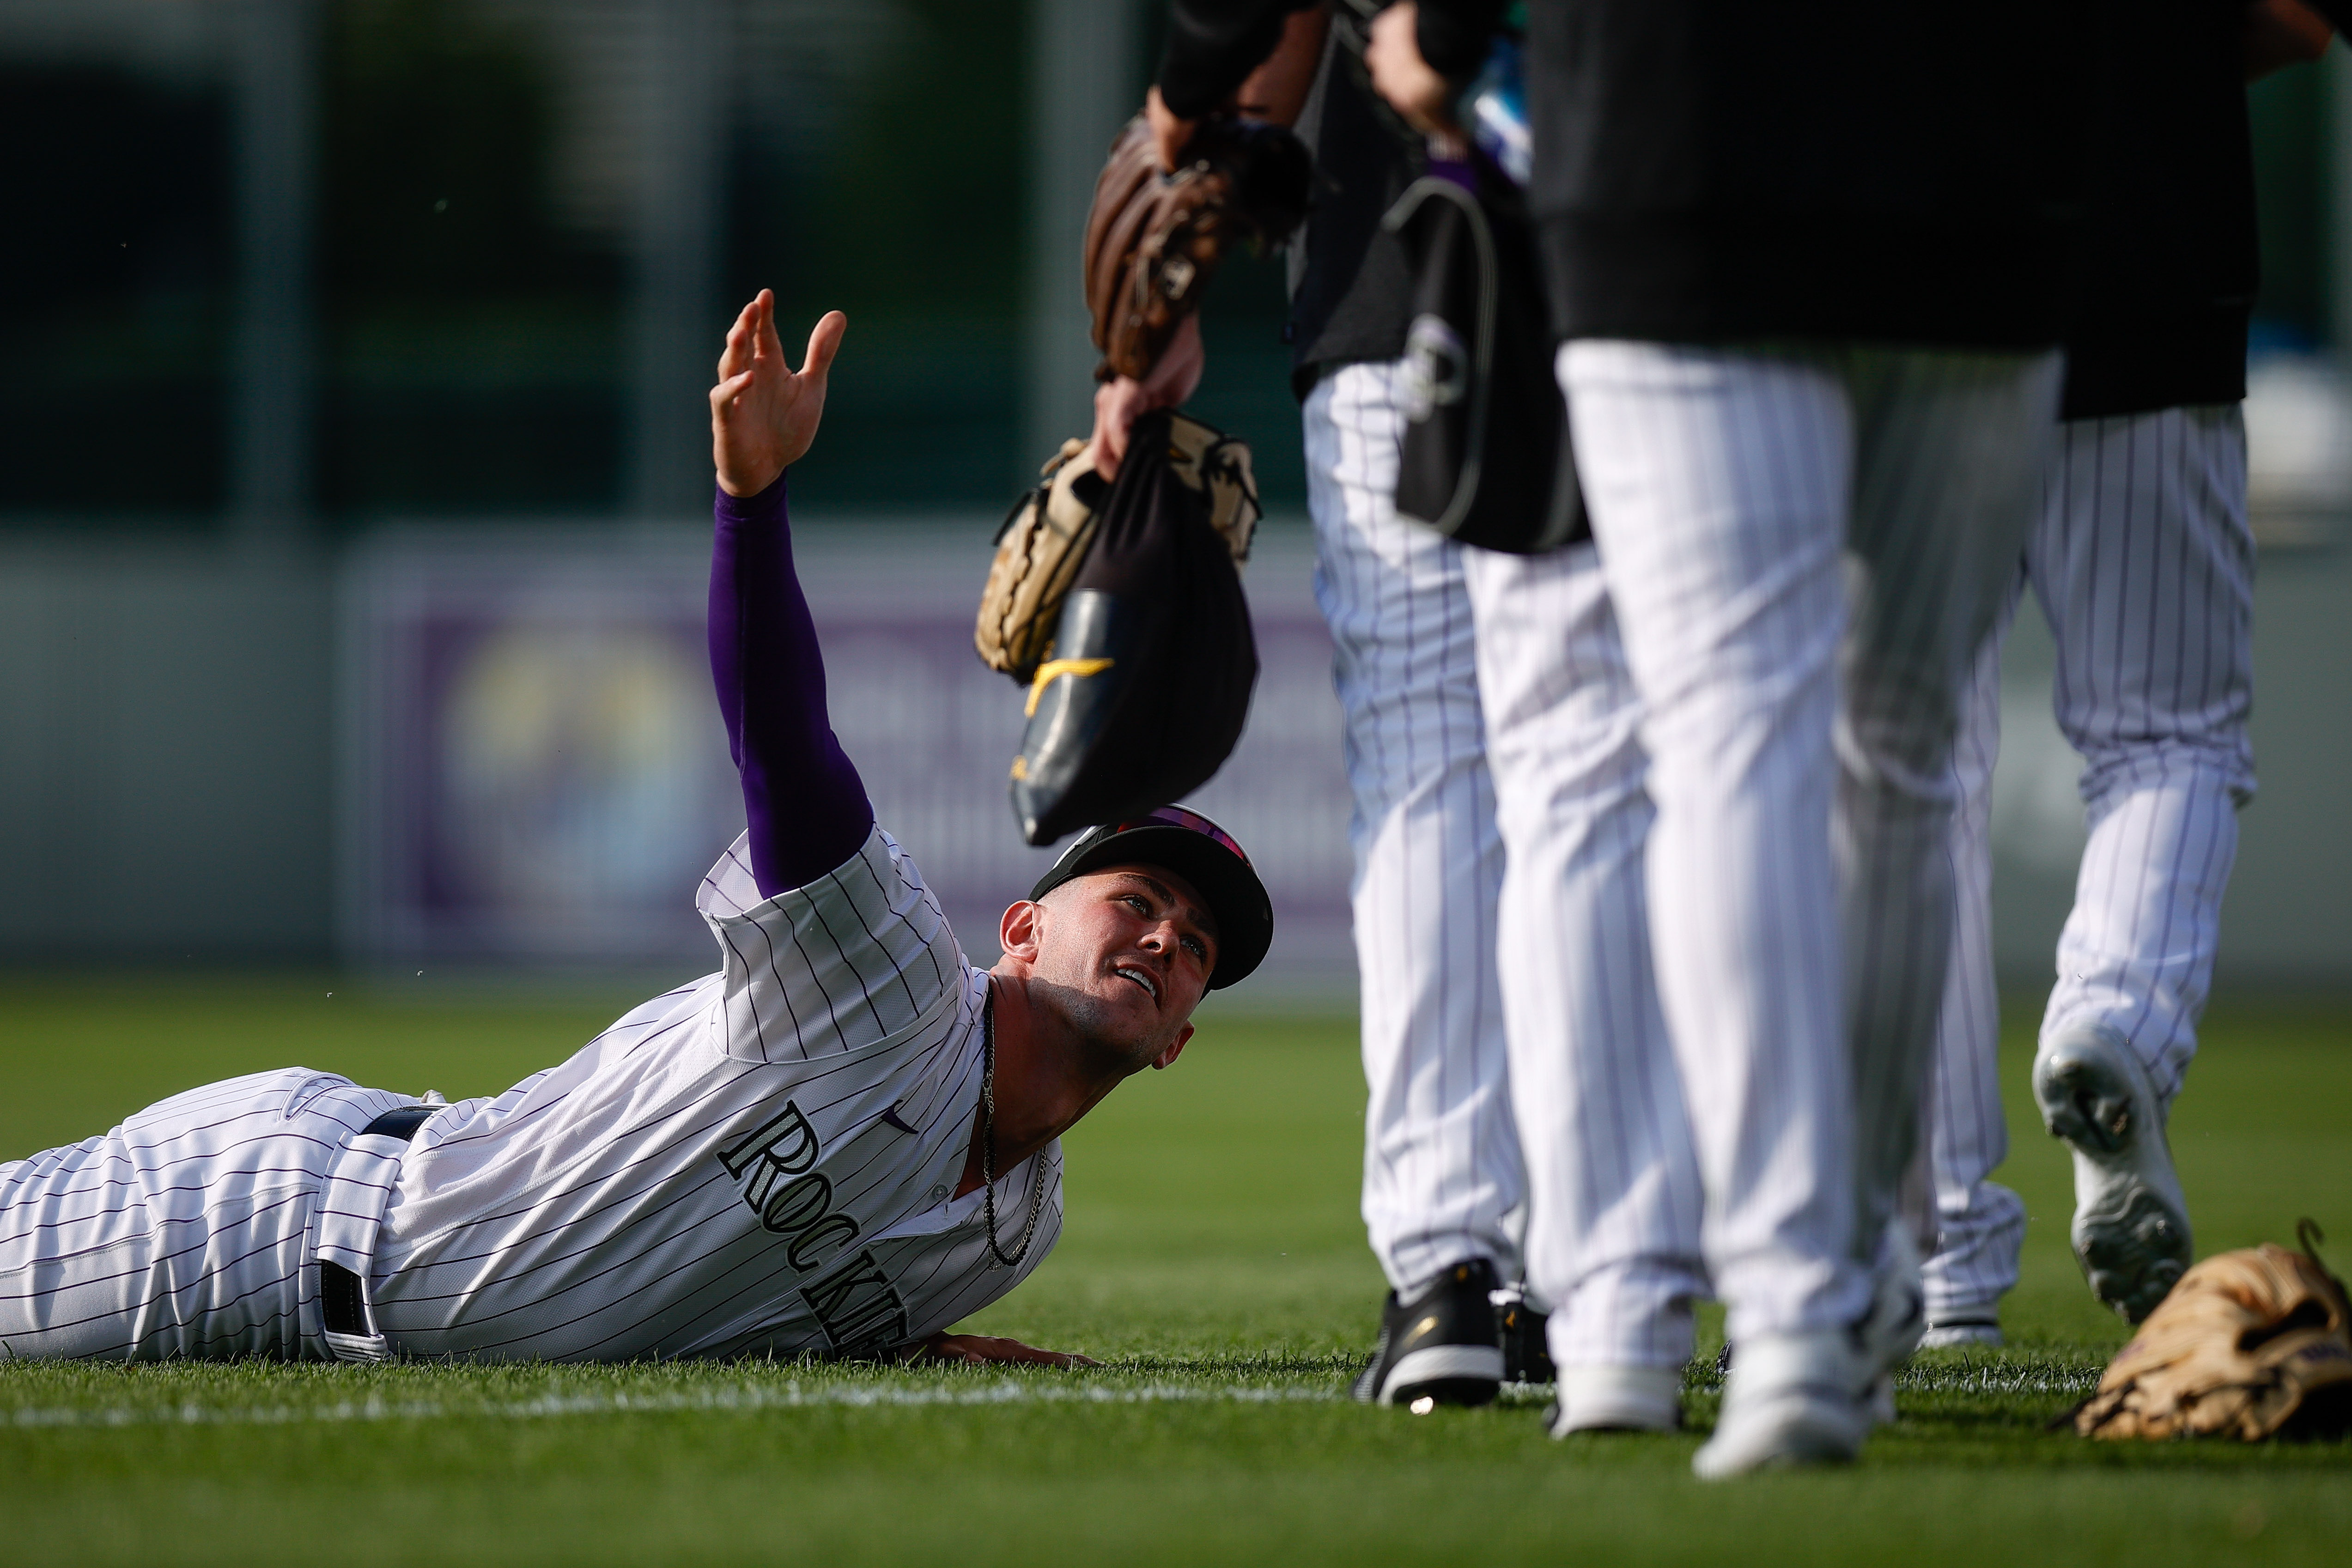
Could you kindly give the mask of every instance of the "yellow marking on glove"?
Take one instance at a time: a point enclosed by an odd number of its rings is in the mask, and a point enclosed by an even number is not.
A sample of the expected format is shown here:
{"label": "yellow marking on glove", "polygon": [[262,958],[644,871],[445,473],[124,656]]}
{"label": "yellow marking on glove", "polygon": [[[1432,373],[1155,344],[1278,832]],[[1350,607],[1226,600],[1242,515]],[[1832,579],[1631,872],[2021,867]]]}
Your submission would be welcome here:
{"label": "yellow marking on glove", "polygon": [[1044,690],[1049,682],[1065,675],[1085,678],[1090,677],[1112,667],[1115,661],[1108,658],[1055,658],[1042,663],[1035,672],[1024,711],[1024,717],[1033,716]]}

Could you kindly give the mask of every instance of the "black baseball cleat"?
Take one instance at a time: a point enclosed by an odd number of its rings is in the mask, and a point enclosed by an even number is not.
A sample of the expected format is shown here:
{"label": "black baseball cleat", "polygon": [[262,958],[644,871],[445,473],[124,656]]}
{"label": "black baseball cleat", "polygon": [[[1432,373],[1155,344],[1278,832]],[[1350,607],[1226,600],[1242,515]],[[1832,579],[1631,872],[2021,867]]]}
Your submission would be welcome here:
{"label": "black baseball cleat", "polygon": [[1391,1291],[1387,1297],[1376,1351],[1352,1388],[1359,1402],[1407,1406],[1421,1415],[1437,1404],[1475,1406],[1494,1400],[1503,1377],[1504,1359],[1492,1296],[1497,1283],[1493,1265],[1482,1258],[1454,1265],[1408,1303]]}
{"label": "black baseball cleat", "polygon": [[1503,1383],[1534,1386],[1553,1383],[1557,1374],[1547,1347],[1548,1314],[1536,1310],[1517,1287],[1504,1287],[1492,1297],[1503,1356]]}

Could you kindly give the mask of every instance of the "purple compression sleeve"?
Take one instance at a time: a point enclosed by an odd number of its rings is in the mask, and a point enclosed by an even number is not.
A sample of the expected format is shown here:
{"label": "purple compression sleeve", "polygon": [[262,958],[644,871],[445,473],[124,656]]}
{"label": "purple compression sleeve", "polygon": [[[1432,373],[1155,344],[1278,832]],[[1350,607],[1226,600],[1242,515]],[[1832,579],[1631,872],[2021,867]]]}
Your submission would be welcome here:
{"label": "purple compression sleeve", "polygon": [[714,504],[715,532],[709,607],[709,645],[714,681],[744,795],[753,875],[764,898],[807,884],[851,858],[869,833],[875,818],[859,776],[829,727],[822,658],[810,611],[793,567],[782,476],[754,497],[736,498],[719,489]]}

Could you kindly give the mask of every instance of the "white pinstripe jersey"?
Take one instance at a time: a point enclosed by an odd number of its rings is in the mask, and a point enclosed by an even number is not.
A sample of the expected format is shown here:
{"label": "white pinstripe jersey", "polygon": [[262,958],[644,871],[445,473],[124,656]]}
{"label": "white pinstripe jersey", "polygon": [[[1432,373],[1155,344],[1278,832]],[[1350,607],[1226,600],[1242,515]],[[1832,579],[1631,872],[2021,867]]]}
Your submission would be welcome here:
{"label": "white pinstripe jersey", "polygon": [[878,826],[853,859],[808,887],[761,899],[740,837],[705,879],[697,903],[725,952],[722,971],[637,1007],[572,1057],[496,1098],[455,1104],[424,1125],[404,1158],[377,1245],[371,1288],[377,1327],[403,1354],[584,1360],[883,1349],[937,1331],[1007,1292],[1042,1261],[1060,1232],[1059,1142],[998,1176],[994,1199],[1010,1251],[1037,1180],[1048,1184],[1034,1245],[1018,1269],[992,1266],[978,1193],[950,1198],[963,1169],[981,1086],[984,975],[969,965],[913,863]]}

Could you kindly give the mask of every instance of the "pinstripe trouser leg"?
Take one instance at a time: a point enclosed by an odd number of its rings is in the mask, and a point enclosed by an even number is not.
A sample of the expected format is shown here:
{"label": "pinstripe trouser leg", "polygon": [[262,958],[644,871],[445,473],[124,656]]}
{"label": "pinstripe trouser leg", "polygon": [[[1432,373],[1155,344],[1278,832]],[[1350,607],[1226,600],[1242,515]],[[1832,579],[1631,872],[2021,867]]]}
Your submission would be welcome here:
{"label": "pinstripe trouser leg", "polygon": [[[2112,1026],[2138,1052],[2168,1102],[2186,1070],[2210,983],[2221,900],[2235,855],[2236,814],[2256,787],[2249,739],[2252,548],[2246,515],[2246,460],[2242,411],[2233,404],[2064,423],[2018,584],[2031,583],[2056,638],[2060,668],[2053,700],[2060,728],[2087,762],[2081,786],[2092,823],[2042,1031],[2044,1038],[2084,1020]],[[2007,1152],[1997,1078],[1997,1033],[1990,953],[1989,785],[1999,741],[1998,635],[1980,666],[1957,757],[1962,800],[1954,832],[1954,865],[1963,893],[1938,1050],[1934,1165],[1943,1237],[1927,1269],[1930,1319],[1987,1310],[2016,1282],[2023,1218],[2016,1195],[1986,1179]]]}
{"label": "pinstripe trouser leg", "polygon": [[315,1276],[303,1253],[318,1190],[337,1151],[379,1113],[413,1101],[409,1096],[361,1088],[337,1075],[291,1068],[219,1082],[159,1101],[102,1135],[0,1166],[0,1343],[13,1355],[35,1358],[126,1360],[323,1357]]}
{"label": "pinstripe trouser leg", "polygon": [[1958,796],[1950,837],[1955,901],[1951,954],[1938,1021],[1930,1100],[1929,1152],[1936,1235],[1922,1270],[1929,1324],[1991,1318],[1999,1300],[2016,1281],[2026,1216],[2021,1198],[1988,1177],[2007,1158],[2009,1138],[1998,1076],[1999,997],[1992,957],[1990,816],[1990,781],[2000,748],[2000,652],[2023,586],[2021,563],[1972,672],[1953,757]]}
{"label": "pinstripe trouser leg", "polygon": [[1531,558],[1466,550],[1465,570],[1478,623],[1478,673],[1507,866],[1501,891],[1497,961],[1510,1050],[1512,1095],[1528,1179],[1528,1268],[1531,1288],[1553,1305],[1549,1350],[1559,1365],[1679,1366],[1693,1352],[1692,1300],[1708,1292],[1698,1238],[1702,1203],[1696,1156],[1651,969],[1643,847],[1653,816],[1638,731],[1641,711],[1594,550],[1587,545]]}
{"label": "pinstripe trouser leg", "polygon": [[1582,340],[1563,348],[1559,362],[1599,545],[1638,689],[1657,812],[1648,858],[1654,957],[1707,1192],[1706,1254],[1735,1337],[1830,1329],[1859,1317],[1870,1294],[1869,1269],[1917,1136],[1918,1106],[1950,938],[1950,749],[1960,692],[2029,520],[2057,395],[2057,357],[1830,347],[1764,353]]}
{"label": "pinstripe trouser leg", "polygon": [[2086,762],[2080,785],[2090,826],[2073,909],[2061,937],[2042,1038],[2087,1020],[2114,1027],[2146,1062],[2159,1095],[2170,1101],[2196,1049],[2195,1029],[2210,988],[2221,901],[2237,850],[2236,812],[2256,789],[2251,742],[2252,544],[2247,521],[2245,435],[2240,406],[2185,407],[2064,425],[2051,502],[2028,547],[2028,574],[2058,642],[2055,710],[2061,731]]}
{"label": "pinstripe trouser leg", "polygon": [[1303,410],[1309,503],[1318,539],[1317,595],[1335,639],[1335,686],[1343,710],[1345,760],[1353,795],[1354,926],[1360,977],[1361,1047],[1369,1092],[1362,1208],[1371,1247],[1392,1287],[1407,1295],[1456,1261],[1484,1256],[1513,1273],[1518,1252],[1506,1218],[1522,1204],[1524,1177],[1511,1114],[1502,1014],[1495,979],[1495,910],[1504,861],[1485,754],[1470,605],[1463,584],[1461,547],[1395,517],[1391,505],[1402,424],[1392,364],[1346,365],[1322,377]]}

